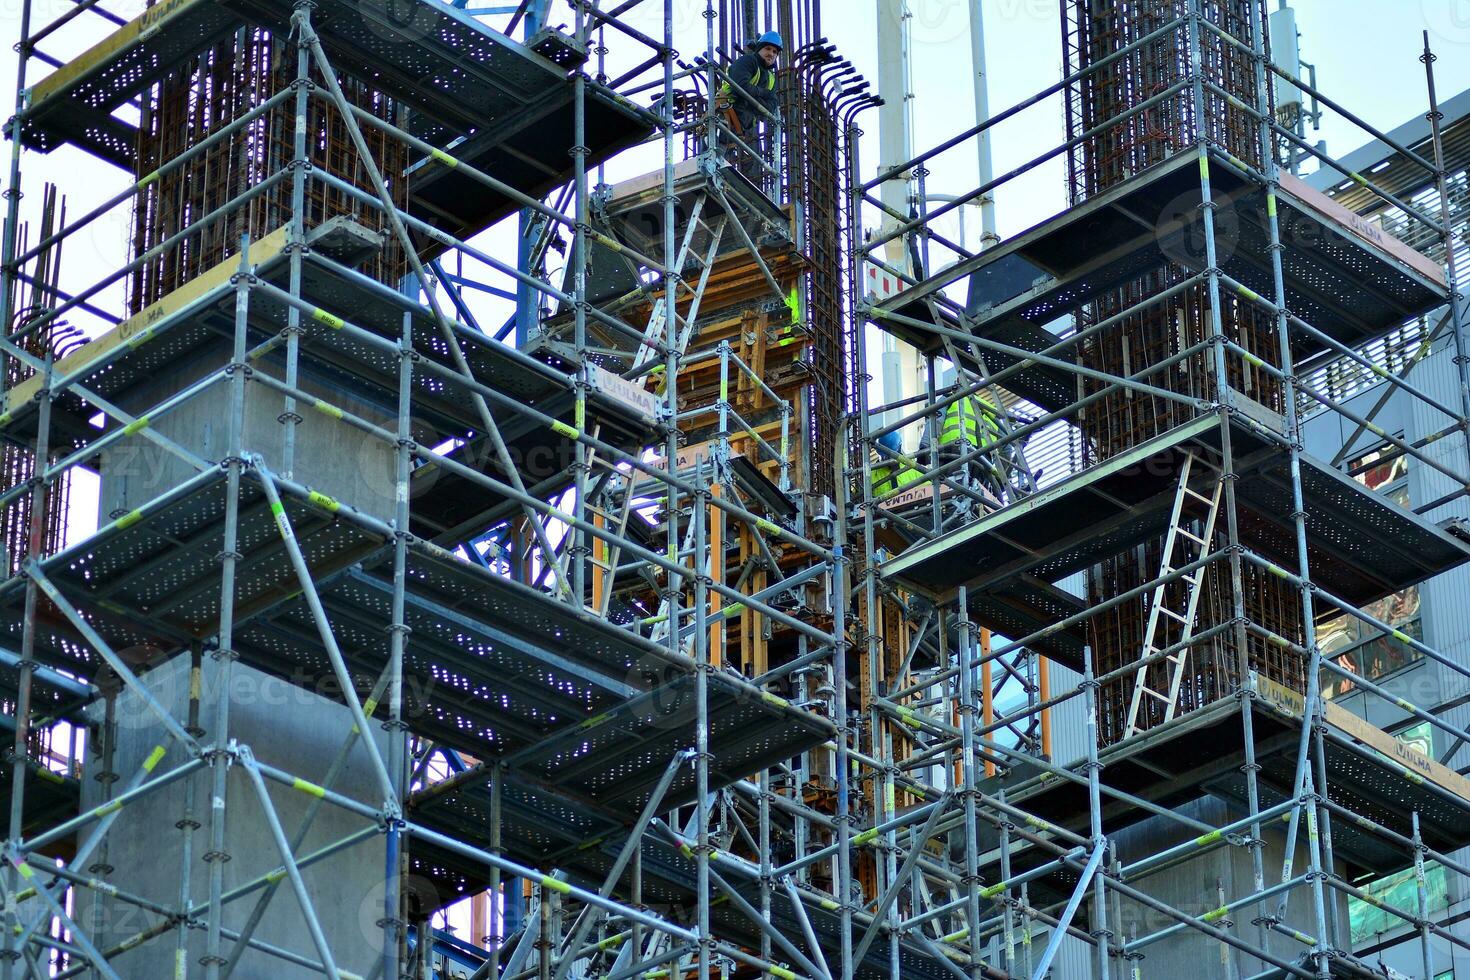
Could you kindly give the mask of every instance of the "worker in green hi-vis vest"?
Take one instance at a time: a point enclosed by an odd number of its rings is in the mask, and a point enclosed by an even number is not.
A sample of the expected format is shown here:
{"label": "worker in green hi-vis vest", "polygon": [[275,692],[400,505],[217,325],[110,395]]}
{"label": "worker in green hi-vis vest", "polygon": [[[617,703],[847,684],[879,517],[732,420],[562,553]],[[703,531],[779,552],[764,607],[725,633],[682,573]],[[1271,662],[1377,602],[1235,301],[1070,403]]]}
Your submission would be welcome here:
{"label": "worker in green hi-vis vest", "polygon": [[[769,30],[750,45],[750,50],[735,61],[728,70],[728,80],[722,85],[718,104],[727,110],[727,116],[733,116],[732,127],[738,137],[749,145],[755,145],[755,124],[759,116],[756,105],[774,115],[780,110],[775,88],[775,66],[777,58],[784,48],[780,34]],[[732,92],[732,84],[740,91]]]}
{"label": "worker in green hi-vis vest", "polygon": [[[921,472],[883,452],[877,452],[871,467],[872,493],[874,498],[882,497],[918,481]],[[883,434],[878,440],[879,445],[895,453],[902,453],[901,439],[897,430]]]}
{"label": "worker in green hi-vis vest", "polygon": [[[1001,422],[1002,412],[985,393],[975,393],[949,403],[940,414],[937,439],[933,441],[939,466],[964,456],[970,456],[970,463],[948,475],[950,479],[963,480],[967,471],[982,485],[993,493],[1003,496],[1006,490],[1004,472],[992,454],[985,455],[984,451],[1000,440],[1004,433]],[[933,428],[933,420],[924,432],[920,450],[921,457],[927,464]]]}
{"label": "worker in green hi-vis vest", "polygon": [[982,449],[998,441],[1002,434],[999,411],[985,395],[977,393],[951,403],[944,409],[938,442],[942,456],[948,449],[957,449],[961,453],[976,449]]}

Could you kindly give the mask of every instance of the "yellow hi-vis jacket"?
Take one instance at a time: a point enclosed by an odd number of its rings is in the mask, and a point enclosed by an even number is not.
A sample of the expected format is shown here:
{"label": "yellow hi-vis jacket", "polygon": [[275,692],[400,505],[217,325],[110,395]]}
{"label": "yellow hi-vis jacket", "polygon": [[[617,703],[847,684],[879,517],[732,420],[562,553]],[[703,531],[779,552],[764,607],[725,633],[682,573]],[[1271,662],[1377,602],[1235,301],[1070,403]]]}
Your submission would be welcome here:
{"label": "yellow hi-vis jacket", "polygon": [[885,457],[871,466],[873,496],[880,497],[918,481],[921,475],[919,471],[897,460]]}
{"label": "yellow hi-vis jacket", "polygon": [[1001,439],[1000,412],[984,395],[975,394],[958,400],[945,407],[938,442],[940,448],[963,440],[966,449],[983,448]]}

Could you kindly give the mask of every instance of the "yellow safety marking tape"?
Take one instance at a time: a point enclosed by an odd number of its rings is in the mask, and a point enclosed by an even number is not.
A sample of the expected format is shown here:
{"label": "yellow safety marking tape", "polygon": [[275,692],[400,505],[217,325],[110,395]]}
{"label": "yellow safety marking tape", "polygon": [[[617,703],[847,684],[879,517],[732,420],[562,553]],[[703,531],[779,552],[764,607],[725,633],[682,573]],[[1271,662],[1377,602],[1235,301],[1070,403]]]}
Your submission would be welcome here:
{"label": "yellow safety marking tape", "polygon": [[292,784],[293,788],[305,794],[318,798],[324,798],[326,791],[324,787],[318,785],[298,777],[294,777]]}
{"label": "yellow safety marking tape", "polygon": [[334,329],[340,329],[346,324],[344,320],[320,308],[314,308],[312,312],[312,318],[319,321]]}
{"label": "yellow safety marking tape", "polygon": [[546,888],[564,894],[569,894],[571,891],[571,884],[558,880],[550,876],[543,876],[541,880],[541,885]]}
{"label": "yellow safety marking tape", "polygon": [[309,491],[308,496],[311,503],[330,512],[335,513],[340,509],[340,503],[333,498],[329,496],[316,491]]}

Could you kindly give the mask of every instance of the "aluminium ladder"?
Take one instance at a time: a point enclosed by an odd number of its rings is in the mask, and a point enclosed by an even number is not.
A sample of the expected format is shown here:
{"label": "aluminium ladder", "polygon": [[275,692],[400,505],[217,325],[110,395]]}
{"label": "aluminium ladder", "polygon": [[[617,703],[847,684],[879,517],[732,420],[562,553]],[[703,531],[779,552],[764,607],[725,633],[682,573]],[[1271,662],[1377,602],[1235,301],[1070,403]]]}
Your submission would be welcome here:
{"label": "aluminium ladder", "polygon": [[[1167,691],[1157,691],[1146,686],[1150,662],[1142,663],[1136,672],[1124,738],[1134,736],[1144,729],[1142,716],[1145,696],[1164,705],[1164,722],[1171,720],[1177,712],[1180,691],[1189,652],[1189,642],[1194,632],[1206,568],[1201,567],[1179,578],[1185,585],[1183,611],[1171,608],[1166,601],[1169,582],[1160,582],[1153,591],[1140,659],[1146,661],[1172,647],[1173,651],[1160,662],[1168,665],[1169,681]],[[1195,459],[1194,454],[1186,454],[1172,508],[1169,527],[1163,546],[1159,578],[1163,579],[1208,555],[1213,537],[1224,480],[1216,479],[1212,494],[1208,497],[1191,488],[1189,482]],[[1207,505],[1203,535],[1196,535],[1184,527],[1183,511],[1188,497]],[[1165,618],[1172,619],[1180,625],[1180,636],[1177,643],[1160,646],[1159,638],[1161,620]],[[1182,545],[1186,552],[1175,565],[1175,545]]]}

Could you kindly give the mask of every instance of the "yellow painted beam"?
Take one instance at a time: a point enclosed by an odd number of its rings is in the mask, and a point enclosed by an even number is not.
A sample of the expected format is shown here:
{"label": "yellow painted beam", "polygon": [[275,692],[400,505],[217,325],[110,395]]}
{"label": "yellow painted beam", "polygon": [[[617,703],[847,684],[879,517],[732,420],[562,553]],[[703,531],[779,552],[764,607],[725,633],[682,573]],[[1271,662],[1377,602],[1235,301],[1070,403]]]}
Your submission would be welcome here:
{"label": "yellow painted beam", "polygon": [[161,31],[177,26],[178,22],[200,9],[214,6],[218,0],[162,0],[77,57],[58,68],[31,88],[31,105],[33,109],[49,98],[57,96],[98,67],[117,57],[119,53]]}
{"label": "yellow painted beam", "polygon": [[[148,339],[151,327],[221,286],[227,285],[239,268],[239,258],[236,254],[198,276],[133,316],[59,360],[54,366],[54,376],[58,377],[75,372],[104,357],[119,347],[128,344],[137,346]],[[284,225],[250,245],[248,260],[250,265],[257,266],[283,253],[288,229]],[[7,413],[31,401],[42,387],[42,377],[36,374],[18,383],[5,395],[4,408]]]}

